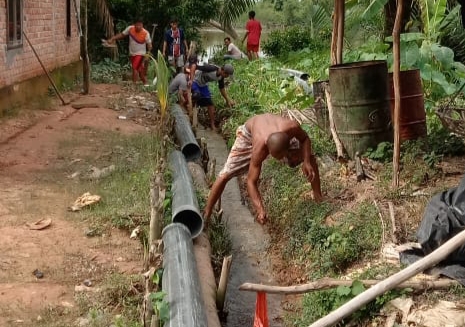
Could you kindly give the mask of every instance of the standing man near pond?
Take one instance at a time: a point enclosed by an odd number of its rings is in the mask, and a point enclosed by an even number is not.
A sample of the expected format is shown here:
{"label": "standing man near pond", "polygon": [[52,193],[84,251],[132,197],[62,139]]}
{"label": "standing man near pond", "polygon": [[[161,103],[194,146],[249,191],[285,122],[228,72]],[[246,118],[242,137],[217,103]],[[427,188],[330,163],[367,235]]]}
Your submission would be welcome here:
{"label": "standing man near pond", "polygon": [[185,58],[188,47],[185,37],[183,29],[178,27],[178,22],[177,18],[172,18],[170,21],[170,29],[166,30],[164,36],[163,48],[162,52],[163,56],[167,57],[169,64],[173,66],[176,72],[177,73],[181,72],[184,66],[186,58]]}
{"label": "standing man near pond", "polygon": [[123,39],[129,36],[129,52],[132,69],[132,80],[136,84],[138,75],[145,87],[148,86],[146,75],[147,75],[147,69],[149,57],[152,47],[152,41],[149,32],[143,28],[142,18],[135,21],[134,25],[129,26],[122,32],[110,38],[106,43],[111,44],[115,41]]}
{"label": "standing man near pond", "polygon": [[262,27],[260,21],[255,19],[255,11],[250,11],[248,15],[249,19],[246,24],[246,33],[242,41],[242,44],[247,37],[247,53],[249,60],[258,59],[258,55],[261,35]]}
{"label": "standing man near pond", "polygon": [[312,186],[314,200],[319,203],[322,198],[318,166],[315,157],[312,152],[311,141],[307,134],[296,121],[278,115],[266,113],[254,116],[246,121],[244,125],[238,127],[236,131],[236,139],[225,164],[215,181],[209,194],[204,212],[204,218],[208,223],[214,206],[220,197],[228,181],[237,176],[247,173],[247,190],[256,214],[256,220],[261,224],[266,223],[267,217],[258,186],[263,161],[270,155],[291,167],[295,167],[302,163],[302,172]]}

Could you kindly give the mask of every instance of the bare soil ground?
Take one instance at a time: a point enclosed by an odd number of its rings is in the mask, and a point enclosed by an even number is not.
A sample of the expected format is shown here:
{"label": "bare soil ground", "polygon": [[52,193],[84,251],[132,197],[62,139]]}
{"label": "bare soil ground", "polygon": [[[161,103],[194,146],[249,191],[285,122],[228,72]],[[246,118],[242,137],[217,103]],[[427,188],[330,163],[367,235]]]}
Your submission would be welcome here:
{"label": "bare soil ground", "polygon": [[[144,133],[154,127],[152,117],[143,110],[116,111],[110,108],[123,108],[121,98],[129,97],[134,91],[115,85],[93,85],[92,95],[86,96],[71,94],[66,96],[73,98],[72,104],[84,104],[81,109],[74,109],[71,105],[63,106],[58,104],[45,111],[31,111],[24,108],[16,117],[0,121],[0,244],[2,251],[0,258],[0,326],[36,326],[49,311],[59,312],[65,326],[73,326],[81,313],[75,295],[75,286],[80,285],[87,279],[92,280],[94,288],[111,272],[136,273],[141,271],[143,264],[143,249],[139,241],[129,239],[128,233],[115,229],[108,231],[101,237],[91,238],[87,236],[88,222],[80,221],[75,213],[69,212],[68,208],[81,194],[71,191],[67,185],[72,182],[62,168],[65,164],[70,167],[77,161],[90,154],[97,156],[112,149],[99,148],[94,138],[96,131],[117,131],[124,134]],[[441,164],[442,174],[428,180],[418,188],[419,194],[414,196],[407,195],[394,201],[398,242],[409,241],[420,223],[426,203],[437,191],[457,186],[465,170],[465,157],[444,160]],[[377,200],[385,220],[389,220],[388,201],[379,198],[380,191],[374,181],[356,182],[354,173],[341,168],[325,167],[321,166],[324,193],[327,201],[333,202],[341,209],[328,218],[328,222],[337,221],[339,213],[352,209],[360,202]],[[272,268],[276,285],[292,285],[307,282],[307,275],[296,265],[282,261],[279,251],[281,244],[272,244]],[[77,131],[74,148],[67,157],[60,156],[60,143],[72,138]],[[42,219],[51,219],[51,225],[41,230],[33,230],[27,225]],[[284,308],[293,308],[294,297],[288,297],[283,304]],[[405,178],[400,180],[403,188],[409,186],[409,180]],[[43,273],[43,278],[37,278],[33,273],[36,269]],[[271,234],[279,234],[271,226],[267,227]],[[342,188],[332,189],[333,182],[337,183]],[[242,275],[245,282],[251,276]],[[228,199],[223,197],[223,203],[228,203]],[[238,228],[236,235],[243,235]],[[121,115],[129,119],[117,119]]]}
{"label": "bare soil ground", "polygon": [[[95,131],[118,131],[125,134],[146,132],[146,127],[134,120],[117,120],[119,113],[109,108],[108,103],[116,98],[122,91],[121,87],[109,85],[95,85],[90,96],[66,95],[75,99],[72,103],[85,103],[79,111],[70,105],[65,106],[57,105],[45,111],[30,111],[25,107],[16,117],[0,121],[0,242],[2,253],[0,257],[0,326],[36,326],[50,310],[62,312],[63,321],[69,321],[68,326],[72,325],[77,317],[79,309],[74,296],[76,285],[80,285],[87,279],[91,280],[94,288],[111,271],[134,273],[142,269],[142,246],[138,240],[130,240],[127,233],[114,229],[99,237],[91,238],[85,234],[89,224],[77,219],[75,213],[68,211],[68,207],[81,195],[68,191],[69,179],[58,166],[71,165],[89,151],[89,147],[99,146],[92,143]],[[73,137],[73,133],[80,128],[81,141],[76,141],[71,157],[59,157],[59,143]],[[32,229],[27,226],[42,219],[51,219],[51,225],[41,230]],[[99,149],[103,154],[107,149]]]}

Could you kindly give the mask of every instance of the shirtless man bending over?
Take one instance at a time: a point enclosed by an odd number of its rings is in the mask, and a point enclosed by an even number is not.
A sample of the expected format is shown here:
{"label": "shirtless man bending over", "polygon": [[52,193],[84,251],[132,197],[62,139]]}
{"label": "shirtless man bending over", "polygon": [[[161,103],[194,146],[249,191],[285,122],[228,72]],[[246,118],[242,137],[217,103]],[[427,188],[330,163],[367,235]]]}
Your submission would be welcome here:
{"label": "shirtless man bending over", "polygon": [[236,131],[236,139],[225,164],[212,187],[207,202],[204,212],[204,218],[208,221],[212,213],[212,209],[220,197],[228,181],[234,177],[247,172],[247,190],[256,212],[258,223],[265,224],[267,217],[258,188],[258,184],[262,163],[269,155],[285,163],[291,167],[295,167],[303,162],[302,171],[311,184],[315,201],[320,202],[322,197],[318,167],[315,157],[312,153],[311,142],[307,134],[297,122],[274,114],[261,114],[253,117],[246,121],[244,125],[238,127]]}

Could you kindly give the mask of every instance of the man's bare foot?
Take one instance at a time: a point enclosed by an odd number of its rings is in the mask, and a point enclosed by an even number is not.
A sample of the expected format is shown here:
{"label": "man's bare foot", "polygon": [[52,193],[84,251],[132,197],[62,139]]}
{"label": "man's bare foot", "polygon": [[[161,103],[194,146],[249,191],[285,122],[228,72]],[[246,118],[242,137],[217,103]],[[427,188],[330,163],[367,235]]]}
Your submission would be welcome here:
{"label": "man's bare foot", "polygon": [[323,196],[321,194],[317,195],[314,194],[313,196],[314,200],[314,202],[319,203],[323,202]]}
{"label": "man's bare foot", "polygon": [[259,224],[264,225],[266,224],[267,220],[266,219],[262,219],[256,218],[256,220]]}

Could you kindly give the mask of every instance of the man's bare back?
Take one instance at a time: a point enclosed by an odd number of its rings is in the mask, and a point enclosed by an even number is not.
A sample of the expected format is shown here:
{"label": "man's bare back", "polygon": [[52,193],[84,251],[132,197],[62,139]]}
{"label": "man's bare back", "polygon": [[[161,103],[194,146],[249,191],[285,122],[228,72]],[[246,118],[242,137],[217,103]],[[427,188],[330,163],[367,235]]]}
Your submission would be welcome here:
{"label": "man's bare back", "polygon": [[[255,209],[258,223],[266,223],[266,215],[261,196],[258,189],[258,182],[261,170],[262,163],[270,154],[279,160],[284,159],[288,159],[288,163],[292,167],[299,163],[302,163],[302,171],[312,185],[314,193],[315,200],[320,201],[322,197],[321,193],[319,175],[317,164],[315,158],[312,154],[311,142],[307,134],[296,121],[273,114],[262,114],[253,117],[246,121],[245,126],[246,131],[250,136],[247,142],[238,143],[239,147],[243,152],[239,151],[233,157],[229,156],[225,167],[228,167],[228,162],[234,158],[235,162],[242,152],[244,154],[251,149],[250,160],[248,167],[247,178],[247,190],[253,206]],[[207,203],[204,214],[205,218],[209,219],[214,205],[221,195],[227,182],[235,175],[232,170],[222,170],[212,187]],[[290,155],[290,140],[294,138],[299,141],[298,160],[291,160]],[[281,149],[276,152],[276,149],[272,143],[277,144],[271,141],[277,133],[282,139]],[[241,143],[248,143],[246,152]],[[237,133],[242,133],[239,126]],[[237,137],[235,143],[241,139]],[[286,135],[282,138],[282,133]]]}

